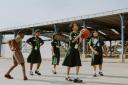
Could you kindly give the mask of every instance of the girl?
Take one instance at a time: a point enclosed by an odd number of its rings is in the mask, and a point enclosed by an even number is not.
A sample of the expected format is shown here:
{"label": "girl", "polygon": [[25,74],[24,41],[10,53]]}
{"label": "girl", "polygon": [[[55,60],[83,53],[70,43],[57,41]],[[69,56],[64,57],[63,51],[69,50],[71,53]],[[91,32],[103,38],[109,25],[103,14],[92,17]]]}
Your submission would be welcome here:
{"label": "girl", "polygon": [[52,69],[53,74],[56,74],[56,66],[59,65],[60,59],[60,47],[61,45],[59,39],[58,40],[59,36],[56,34],[54,34],[53,37],[53,41],[51,42],[52,50],[52,59],[53,71]]}
{"label": "girl", "polygon": [[95,31],[92,33],[92,37],[89,42],[89,46],[92,52],[92,59],[91,64],[93,67],[94,71],[94,75],[92,76],[97,77],[96,69],[96,65],[100,66],[99,67],[99,75],[102,76],[103,76],[102,70],[103,56],[103,52],[102,47],[106,48],[105,47],[104,42],[101,40],[97,31]]}
{"label": "girl", "polygon": [[30,75],[34,75],[32,70],[33,68],[33,64],[37,63],[37,67],[35,71],[35,74],[40,75],[42,74],[39,72],[40,65],[42,61],[40,51],[40,47],[44,44],[43,40],[39,37],[40,35],[40,31],[41,30],[37,29],[34,34],[34,37],[28,39],[27,42],[28,44],[32,46],[32,50],[30,54],[27,59],[27,62],[30,63]]}
{"label": "girl", "polygon": [[[63,64],[65,66],[67,66],[67,75],[65,79],[69,81],[74,81],[76,83],[80,83],[83,81],[78,78],[78,77],[81,64],[81,61],[79,52],[78,47],[80,42],[79,39],[81,37],[82,33],[81,31],[80,34],[77,33],[78,29],[78,25],[75,23],[73,23],[72,26],[72,30],[73,30],[70,34],[70,40],[69,44],[70,46],[65,57]],[[76,67],[76,74],[74,79],[73,80],[70,76],[70,68],[72,67]]]}
{"label": "girl", "polygon": [[25,63],[21,50],[21,44],[23,37],[24,39],[24,35],[23,31],[19,31],[21,32],[18,32],[16,39],[11,40],[8,42],[11,50],[13,52],[13,56],[14,64],[5,75],[5,77],[9,79],[13,79],[13,78],[10,74],[13,69],[19,64],[22,66],[23,76],[23,80],[28,80],[27,76],[26,75],[25,67]]}

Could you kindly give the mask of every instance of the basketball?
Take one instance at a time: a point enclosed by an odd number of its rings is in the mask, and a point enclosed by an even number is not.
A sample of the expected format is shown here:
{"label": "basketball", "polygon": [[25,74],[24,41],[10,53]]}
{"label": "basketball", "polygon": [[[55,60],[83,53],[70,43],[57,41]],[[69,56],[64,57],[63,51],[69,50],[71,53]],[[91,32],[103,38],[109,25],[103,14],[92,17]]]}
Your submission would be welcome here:
{"label": "basketball", "polygon": [[85,29],[82,29],[81,31],[82,33],[81,38],[82,38],[86,39],[90,37],[91,34],[89,30]]}

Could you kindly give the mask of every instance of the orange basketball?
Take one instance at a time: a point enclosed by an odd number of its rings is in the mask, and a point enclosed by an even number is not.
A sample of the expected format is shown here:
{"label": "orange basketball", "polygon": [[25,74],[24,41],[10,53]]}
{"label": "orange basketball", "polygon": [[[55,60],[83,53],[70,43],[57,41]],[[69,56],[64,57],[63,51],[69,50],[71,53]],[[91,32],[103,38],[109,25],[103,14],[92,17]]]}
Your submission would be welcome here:
{"label": "orange basketball", "polygon": [[85,38],[85,39],[89,38],[91,34],[89,30],[85,29],[82,29],[81,31],[82,33],[81,38]]}

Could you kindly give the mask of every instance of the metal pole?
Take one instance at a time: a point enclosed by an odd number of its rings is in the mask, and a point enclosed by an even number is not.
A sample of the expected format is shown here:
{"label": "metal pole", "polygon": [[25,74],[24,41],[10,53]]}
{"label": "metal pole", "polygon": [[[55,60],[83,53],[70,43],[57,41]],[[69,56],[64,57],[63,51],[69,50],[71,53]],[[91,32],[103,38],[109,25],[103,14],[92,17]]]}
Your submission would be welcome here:
{"label": "metal pole", "polygon": [[57,33],[57,27],[54,23],[54,32]]}
{"label": "metal pole", "polygon": [[124,48],[124,31],[125,27],[124,22],[124,15],[122,14],[120,14],[121,26],[121,40],[122,44],[121,42],[122,46],[122,50],[121,55],[122,63],[126,62],[125,61],[125,57]]}
{"label": "metal pole", "polygon": [[1,56],[1,50],[3,37],[1,33],[0,35],[0,58]]}
{"label": "metal pole", "polygon": [[34,36],[34,31],[35,31],[33,27],[32,32],[32,36]]}
{"label": "metal pole", "polygon": [[[83,55],[85,58],[85,38],[83,38]],[[83,21],[83,28],[85,28],[85,21]]]}
{"label": "metal pole", "polygon": [[85,39],[83,39],[83,56],[85,56]]}
{"label": "metal pole", "polygon": [[112,41],[110,39],[110,57],[112,57]]}
{"label": "metal pole", "polygon": [[14,31],[14,37],[15,39],[17,35],[17,31]]}

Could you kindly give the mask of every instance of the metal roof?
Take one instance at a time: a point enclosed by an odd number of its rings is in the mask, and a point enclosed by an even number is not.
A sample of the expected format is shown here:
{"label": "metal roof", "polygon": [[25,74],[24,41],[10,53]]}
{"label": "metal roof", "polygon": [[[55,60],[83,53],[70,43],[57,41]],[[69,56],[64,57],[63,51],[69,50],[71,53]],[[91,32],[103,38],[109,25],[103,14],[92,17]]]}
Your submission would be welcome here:
{"label": "metal roof", "polygon": [[98,29],[101,35],[108,40],[119,40],[121,39],[120,34],[121,36],[121,29],[120,20],[120,16],[118,15],[123,14],[124,14],[125,18],[125,38],[127,38],[128,36],[128,8],[124,8],[126,9],[121,9],[110,11],[99,13],[86,15],[74,17],[68,18],[57,20],[44,22],[38,23],[27,25],[15,27],[3,28],[0,29],[0,33],[12,33],[10,32],[22,29],[26,30],[27,33],[31,34],[31,29],[40,29],[44,32],[53,32],[54,30],[54,25],[56,25],[59,31],[64,33],[68,35],[67,33],[69,33],[71,31],[69,27],[70,23],[75,21],[75,22],[79,23],[80,27],[81,26],[83,25],[83,21],[85,21],[85,25],[92,28],[91,30],[94,29]]}

